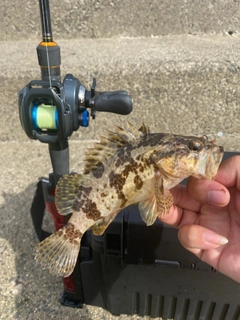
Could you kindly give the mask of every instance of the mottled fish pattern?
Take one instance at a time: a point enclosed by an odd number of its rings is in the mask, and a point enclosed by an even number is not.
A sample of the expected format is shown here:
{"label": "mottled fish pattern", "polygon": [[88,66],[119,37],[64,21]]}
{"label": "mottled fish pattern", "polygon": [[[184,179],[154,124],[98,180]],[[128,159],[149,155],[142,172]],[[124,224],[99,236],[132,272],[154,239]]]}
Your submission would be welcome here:
{"label": "mottled fish pattern", "polygon": [[63,215],[72,214],[67,224],[62,228],[40,243],[37,247],[36,260],[53,274],[65,277],[69,276],[74,270],[80,248],[81,237],[90,227],[95,235],[101,235],[116,216],[120,210],[132,204],[138,203],[139,212],[147,225],[153,224],[157,218],[168,214],[173,202],[173,197],[169,190],[178,184],[184,179],[190,176],[198,178],[212,179],[216,174],[223,155],[223,147],[217,146],[214,141],[209,141],[206,136],[197,137],[158,133],[151,133],[143,123],[139,129],[127,122],[128,127],[126,130],[116,126],[114,131],[108,131],[107,137],[100,137],[100,142],[94,144],[93,148],[89,149],[85,159],[85,165],[82,173],[65,175],[59,181],[56,188],[55,201],[59,213]]}

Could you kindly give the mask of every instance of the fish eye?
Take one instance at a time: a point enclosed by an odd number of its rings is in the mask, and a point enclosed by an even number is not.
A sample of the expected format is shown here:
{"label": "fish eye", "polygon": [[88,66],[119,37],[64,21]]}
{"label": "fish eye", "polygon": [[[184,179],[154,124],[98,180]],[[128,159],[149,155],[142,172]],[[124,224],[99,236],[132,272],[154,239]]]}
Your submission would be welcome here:
{"label": "fish eye", "polygon": [[201,145],[200,142],[196,141],[190,141],[188,145],[188,148],[192,151],[199,151],[201,149]]}

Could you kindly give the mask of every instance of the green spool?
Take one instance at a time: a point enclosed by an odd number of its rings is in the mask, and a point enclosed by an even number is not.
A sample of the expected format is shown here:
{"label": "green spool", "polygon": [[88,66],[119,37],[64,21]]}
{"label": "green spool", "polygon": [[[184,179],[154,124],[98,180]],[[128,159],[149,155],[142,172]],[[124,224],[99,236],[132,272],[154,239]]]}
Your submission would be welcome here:
{"label": "green spool", "polygon": [[34,106],[32,114],[33,118],[34,126],[38,128],[38,129],[45,130],[49,129],[50,130],[57,130],[58,128],[58,112],[56,106],[52,105],[50,105],[40,104],[42,105]]}

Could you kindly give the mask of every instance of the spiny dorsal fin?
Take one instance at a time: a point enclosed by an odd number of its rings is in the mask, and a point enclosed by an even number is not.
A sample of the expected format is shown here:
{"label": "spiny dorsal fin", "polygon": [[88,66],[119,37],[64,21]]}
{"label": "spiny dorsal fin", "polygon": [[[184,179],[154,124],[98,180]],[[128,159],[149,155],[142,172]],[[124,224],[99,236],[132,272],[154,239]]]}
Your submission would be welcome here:
{"label": "spiny dorsal fin", "polygon": [[133,125],[131,123],[127,122],[128,129],[124,129],[120,127],[116,126],[114,131],[108,131],[107,137],[100,136],[100,141],[95,143],[93,148],[87,148],[88,152],[85,157],[83,174],[76,174],[64,175],[59,181],[56,188],[55,196],[55,200],[56,206],[58,210],[61,215],[67,215],[72,213],[72,205],[79,191],[80,186],[83,185],[91,173],[99,168],[99,166],[105,162],[109,158],[115,154],[119,149],[128,144],[140,139],[149,133],[149,129],[142,123],[141,127],[138,129]]}
{"label": "spiny dorsal fin", "polygon": [[90,173],[95,170],[109,158],[115,154],[117,150],[128,144],[133,142],[141,138],[149,133],[149,129],[142,123],[141,127],[138,129],[133,125],[127,121],[127,128],[126,130],[118,126],[114,126],[114,131],[107,130],[107,137],[100,136],[100,142],[96,142],[93,148],[88,148],[88,154],[86,154],[84,162],[85,162],[84,173]]}
{"label": "spiny dorsal fin", "polygon": [[149,134],[150,134],[150,128],[149,127],[145,127],[147,126],[143,123],[142,123],[140,128],[137,130],[141,133],[141,137],[146,135]]}
{"label": "spiny dorsal fin", "polygon": [[85,164],[84,169],[84,174],[87,174],[92,172],[96,170],[99,166],[116,152],[120,147],[120,145],[116,144],[117,143],[111,141],[104,137],[100,137],[100,142],[95,142],[93,148],[87,148],[88,154],[85,155],[84,164]]}
{"label": "spiny dorsal fin", "polygon": [[138,129],[132,124],[129,122],[127,122],[128,128],[129,129],[128,132],[132,134],[134,140],[141,138],[146,135],[150,133],[150,129],[146,127],[147,126],[143,123],[142,123],[140,128]]}
{"label": "spiny dorsal fin", "polygon": [[86,176],[79,174],[66,174],[58,181],[55,192],[55,202],[58,212],[62,215],[67,215],[71,213],[72,213],[72,205],[79,191],[79,187],[83,184],[86,179]]}

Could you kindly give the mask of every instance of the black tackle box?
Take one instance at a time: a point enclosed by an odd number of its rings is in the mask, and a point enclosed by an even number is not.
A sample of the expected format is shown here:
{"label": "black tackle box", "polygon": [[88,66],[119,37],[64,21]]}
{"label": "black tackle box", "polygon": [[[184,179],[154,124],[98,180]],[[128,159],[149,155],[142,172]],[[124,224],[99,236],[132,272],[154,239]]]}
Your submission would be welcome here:
{"label": "black tackle box", "polygon": [[[66,306],[81,307],[83,303],[101,307],[115,315],[126,314],[130,315],[135,314],[156,318],[180,320],[235,320],[240,319],[240,284],[221,274],[182,247],[177,236],[177,230],[158,221],[148,228],[142,220],[135,204],[121,211],[102,236],[94,236],[91,231],[87,231],[82,239],[78,262],[72,275],[63,279],[64,285],[64,291],[60,302]],[[35,228],[39,238],[47,237],[47,232],[42,233],[41,224],[44,206],[41,184],[39,183],[31,211]],[[229,153],[224,154],[225,159],[238,153]],[[59,220],[64,217],[57,213]]]}
{"label": "black tackle box", "polygon": [[161,317],[165,319],[177,319],[181,320],[188,319],[214,319],[218,320],[227,319],[240,319],[240,285],[218,272],[210,266],[200,260],[181,246],[177,237],[177,230],[157,221],[151,227],[146,227],[139,214],[137,206],[130,206],[121,212],[107,229],[103,236],[94,236],[90,231],[86,233],[83,239],[78,263],[73,275],[75,286],[75,293],[65,291],[62,298],[62,303],[72,306],[77,306],[82,303],[103,307],[114,315],[127,314],[138,314],[142,316]]}

